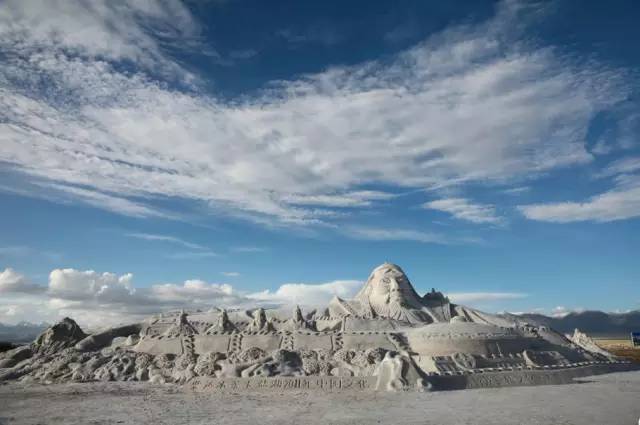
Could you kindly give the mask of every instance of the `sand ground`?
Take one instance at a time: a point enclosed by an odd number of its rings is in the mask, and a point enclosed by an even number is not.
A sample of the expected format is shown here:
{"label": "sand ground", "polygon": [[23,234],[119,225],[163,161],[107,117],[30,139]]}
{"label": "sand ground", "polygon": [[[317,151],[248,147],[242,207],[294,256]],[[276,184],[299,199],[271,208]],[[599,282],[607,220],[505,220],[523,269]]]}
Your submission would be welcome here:
{"label": "sand ground", "polygon": [[629,338],[621,339],[613,339],[599,338],[594,341],[602,348],[613,353],[618,356],[631,360],[637,363],[640,363],[640,347],[634,347],[630,339]]}
{"label": "sand ground", "polygon": [[23,386],[15,383],[0,386],[0,424],[252,424],[439,424],[502,424],[506,425],[543,424],[564,425],[591,424],[625,425],[637,424],[640,417],[640,371],[581,378],[576,384],[547,386],[470,390],[426,393],[301,393],[292,392],[278,393],[221,394],[197,393],[174,386],[159,386],[146,383],[103,383]]}

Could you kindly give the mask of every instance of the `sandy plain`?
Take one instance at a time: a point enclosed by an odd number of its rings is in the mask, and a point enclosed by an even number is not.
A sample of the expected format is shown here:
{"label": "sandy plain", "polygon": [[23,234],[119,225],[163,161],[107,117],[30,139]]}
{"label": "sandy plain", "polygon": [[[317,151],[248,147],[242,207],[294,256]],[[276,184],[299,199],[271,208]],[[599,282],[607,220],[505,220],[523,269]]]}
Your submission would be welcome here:
{"label": "sandy plain", "polygon": [[636,363],[640,363],[640,347],[634,347],[629,338],[621,339],[611,339],[601,338],[599,339],[595,339],[596,344],[602,348],[616,355],[635,362]]}
{"label": "sandy plain", "polygon": [[229,394],[197,393],[179,386],[129,382],[42,385],[11,383],[0,386],[0,424],[275,424],[461,424],[556,425],[601,424],[620,425],[637,424],[640,417],[640,371],[610,374],[578,379],[574,384],[419,393],[415,392],[393,393],[359,392],[320,393],[308,392],[288,392]]}

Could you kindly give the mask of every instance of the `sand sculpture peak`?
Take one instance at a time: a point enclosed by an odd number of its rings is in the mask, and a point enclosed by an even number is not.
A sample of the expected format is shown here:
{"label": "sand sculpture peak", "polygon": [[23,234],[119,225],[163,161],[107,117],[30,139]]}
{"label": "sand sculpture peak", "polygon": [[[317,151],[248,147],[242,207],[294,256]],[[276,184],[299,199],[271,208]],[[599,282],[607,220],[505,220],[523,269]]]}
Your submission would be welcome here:
{"label": "sand sculpture peak", "polygon": [[425,303],[416,291],[402,268],[396,264],[385,262],[373,270],[363,287],[352,300],[333,299],[329,307],[331,314],[342,315],[346,314],[366,318],[384,318],[405,321],[412,323],[431,323],[450,319],[450,313],[444,313],[440,310],[433,311],[431,303]]}
{"label": "sand sculpture peak", "polygon": [[571,339],[547,327],[523,322],[512,317],[490,314],[452,303],[441,293],[433,289],[421,298],[400,266],[385,262],[374,269],[360,291],[350,301],[335,297],[327,308],[304,313],[300,307],[281,310],[254,309],[246,311],[216,309],[205,312],[180,311],[156,315],[144,321],[108,329],[88,335],[71,319],[67,318],[48,329],[31,344],[0,354],[0,380],[33,380],[41,382],[56,382],[104,380],[186,383],[199,379],[219,380],[254,377],[264,388],[264,378],[279,377],[296,378],[296,385],[317,385],[319,376],[337,379],[359,379],[360,384],[373,390],[430,390],[473,387],[479,385],[539,384],[569,382],[572,377],[633,368],[601,349],[586,335],[576,331]]}

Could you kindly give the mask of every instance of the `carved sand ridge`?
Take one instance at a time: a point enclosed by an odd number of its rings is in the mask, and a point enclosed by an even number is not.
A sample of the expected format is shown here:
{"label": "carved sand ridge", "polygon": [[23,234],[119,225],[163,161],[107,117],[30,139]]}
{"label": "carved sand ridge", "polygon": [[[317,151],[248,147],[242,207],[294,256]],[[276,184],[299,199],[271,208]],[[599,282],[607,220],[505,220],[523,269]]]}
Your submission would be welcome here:
{"label": "carved sand ridge", "polygon": [[30,345],[17,348],[0,355],[0,381],[15,380],[49,383],[73,381],[148,381],[160,383],[187,383],[196,390],[241,390],[282,389],[335,391],[346,389],[395,391],[413,389],[418,391],[492,386],[531,385],[570,382],[574,377],[632,369],[632,365],[597,347],[589,337],[577,331],[571,339],[551,329],[517,321],[451,303],[442,293],[434,290],[420,297],[400,267],[386,263],[373,270],[365,285],[352,301],[334,298],[326,309],[305,314],[297,305],[292,312],[258,309],[246,311],[177,312],[157,315],[145,321],[86,335],[73,320],[67,318],[47,330]]}

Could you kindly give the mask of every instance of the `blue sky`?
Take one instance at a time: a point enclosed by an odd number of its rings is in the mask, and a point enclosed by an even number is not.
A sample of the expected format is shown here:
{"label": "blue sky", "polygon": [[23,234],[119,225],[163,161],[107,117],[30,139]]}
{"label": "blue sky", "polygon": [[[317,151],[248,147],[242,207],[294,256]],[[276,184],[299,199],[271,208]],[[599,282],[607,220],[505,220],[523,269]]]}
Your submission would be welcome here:
{"label": "blue sky", "polygon": [[640,308],[640,190],[639,5],[632,1],[592,2],[548,1],[359,2],[159,1],[158,2],[2,1],[0,19],[0,322],[52,320],[68,314],[90,323],[116,321],[162,309],[195,306],[299,303],[318,306],[334,295],[350,296],[378,263],[390,261],[401,264],[420,293],[436,286],[458,302],[493,311],[534,311],[556,314],[575,309],[627,310]]}

